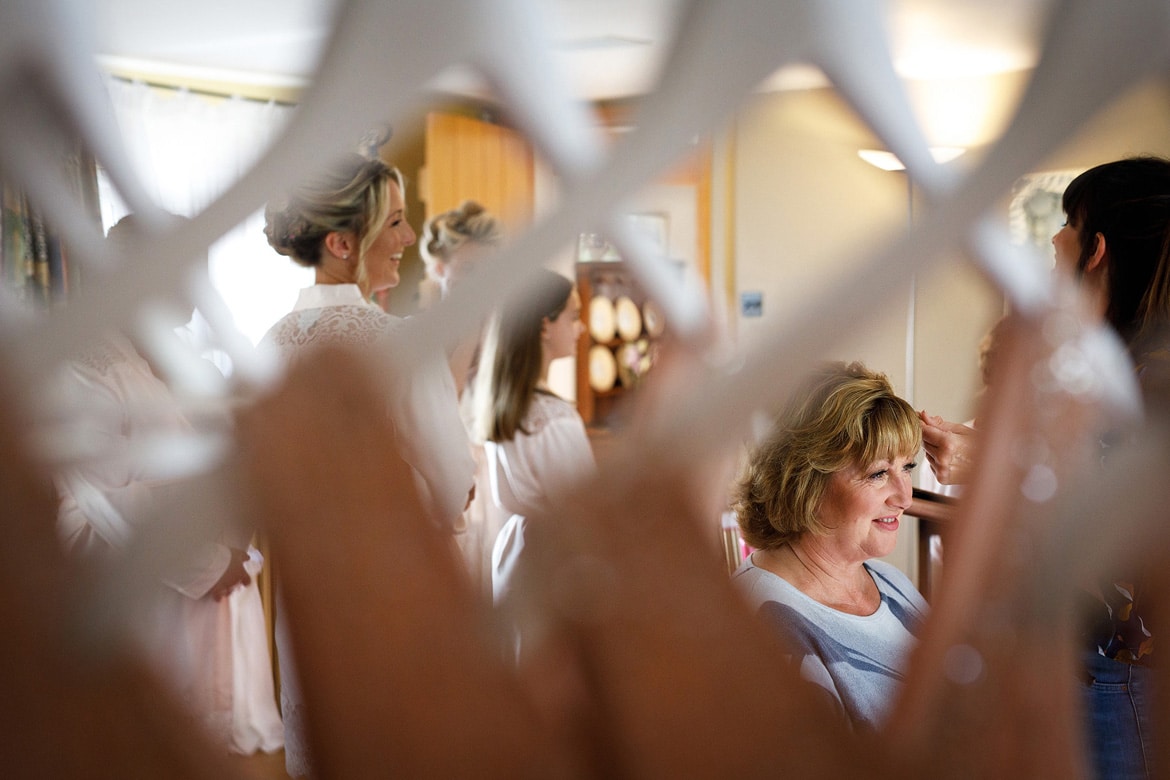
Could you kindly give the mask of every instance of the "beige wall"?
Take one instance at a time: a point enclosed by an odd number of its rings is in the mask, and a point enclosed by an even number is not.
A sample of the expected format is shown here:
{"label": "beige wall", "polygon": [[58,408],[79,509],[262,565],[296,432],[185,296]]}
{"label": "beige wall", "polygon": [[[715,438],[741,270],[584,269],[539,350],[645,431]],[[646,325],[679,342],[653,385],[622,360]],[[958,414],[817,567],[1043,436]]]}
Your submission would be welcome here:
{"label": "beige wall", "polygon": [[1164,80],[1160,83],[1151,81],[1140,84],[1117,96],[1114,102],[1091,117],[1082,129],[1045,161],[1042,169],[1084,168],[1129,155],[1148,153],[1170,156],[1170,88]]}
{"label": "beige wall", "polygon": [[[830,89],[761,95],[736,121],[732,164],[734,172],[734,257],[726,260],[732,265],[733,306],[742,291],[760,291],[763,296],[763,317],[744,318],[734,309],[735,327],[742,344],[749,344],[778,328],[788,309],[820,294],[828,285],[866,260],[869,253],[906,229],[910,216],[908,183],[904,173],[881,171],[858,158],[857,150],[879,146],[869,130]],[[825,358],[859,360],[888,375],[899,393],[908,397],[915,380],[907,338],[917,332],[911,328],[911,286],[907,286],[891,300],[875,298],[865,310],[850,313],[857,326],[852,337],[832,348]],[[916,530],[912,523],[904,523],[892,562],[914,576]]]}
{"label": "beige wall", "polygon": [[[828,89],[763,95],[738,119],[736,136],[734,228],[737,236],[733,275],[737,293],[754,290],[763,294],[763,317],[736,318],[737,337],[745,346],[774,331],[789,308],[808,300],[866,258],[866,253],[905,229],[907,217],[907,186],[904,174],[879,171],[857,157],[856,150],[876,145],[868,131]],[[874,300],[868,310],[856,313],[858,325],[856,336],[825,357],[863,360],[873,368],[886,372],[901,391],[906,385],[905,343],[910,294],[909,287],[893,300]]]}
{"label": "beige wall", "polygon": [[[858,158],[858,149],[881,147],[869,129],[830,88],[760,94],[714,140],[712,185],[711,266],[712,297],[718,308],[726,304],[729,328],[745,346],[775,330],[787,308],[814,295],[865,260],[869,251],[908,227],[910,196],[905,174],[881,171]],[[941,262],[934,273],[916,280],[913,292],[909,286],[894,300],[874,300],[870,310],[855,313],[856,335],[833,348],[825,358],[857,359],[889,375],[897,391],[918,407],[957,421],[973,417],[978,389],[977,344],[1004,310],[1003,298],[971,264],[958,254]],[[989,79],[910,84],[911,97],[933,144],[971,146],[968,159],[973,161],[1004,129],[1026,82],[1026,74],[1009,74]],[[1036,171],[1086,167],[1140,151],[1170,155],[1170,105],[1163,87],[1147,84],[1127,93],[1039,166]],[[906,523],[892,562],[916,578],[917,528]],[[738,315],[739,292],[763,292],[763,317],[745,319]],[[555,200],[554,186],[540,186],[545,171],[538,165],[537,210]],[[1006,226],[1009,192],[998,209]],[[566,387],[572,370],[566,365]]]}
{"label": "beige wall", "polygon": [[[856,150],[880,146],[868,129],[830,89],[764,94],[738,115],[716,147],[712,282],[729,287],[715,296],[736,304],[741,291],[763,292],[763,317],[748,320],[730,311],[731,326],[746,344],[777,327],[784,308],[815,294],[866,257],[868,251],[906,227],[909,214],[906,175],[881,171],[859,160]],[[917,407],[960,421],[972,417],[979,385],[976,360],[978,341],[1003,310],[1003,299],[963,257],[956,256],[939,265],[939,271],[917,281],[912,308],[909,289],[895,301],[874,300],[872,311],[856,312],[856,336],[832,350],[829,358],[858,359],[888,374],[898,391]],[[1170,102],[1164,85],[1145,84],[1125,93],[1038,167],[1037,171],[1085,167],[1140,152],[1170,155]],[[910,85],[913,98],[934,144],[974,145],[973,158],[1004,129],[1026,77],[1015,74],[988,80]],[[891,561],[915,577],[916,529],[907,524]],[[928,119],[931,112],[963,116],[963,98],[980,110],[966,114],[969,126]],[[1006,226],[1008,193],[1000,210]]]}

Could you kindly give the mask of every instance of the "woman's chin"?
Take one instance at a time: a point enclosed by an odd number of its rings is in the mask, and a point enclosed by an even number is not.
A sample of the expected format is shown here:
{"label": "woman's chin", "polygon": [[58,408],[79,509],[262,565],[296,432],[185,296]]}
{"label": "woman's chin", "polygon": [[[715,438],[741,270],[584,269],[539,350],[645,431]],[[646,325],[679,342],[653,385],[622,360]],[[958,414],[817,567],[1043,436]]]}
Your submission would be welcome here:
{"label": "woman's chin", "polygon": [[396,275],[389,279],[380,280],[376,285],[372,286],[371,291],[374,293],[380,293],[394,288],[398,286],[400,282],[400,277]]}

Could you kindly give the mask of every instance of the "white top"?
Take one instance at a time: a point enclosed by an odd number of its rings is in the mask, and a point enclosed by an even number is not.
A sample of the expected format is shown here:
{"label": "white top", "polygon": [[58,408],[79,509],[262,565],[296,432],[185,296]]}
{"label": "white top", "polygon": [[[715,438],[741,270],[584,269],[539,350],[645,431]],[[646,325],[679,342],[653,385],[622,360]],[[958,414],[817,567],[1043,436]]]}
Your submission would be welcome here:
{"label": "white top", "polygon": [[511,515],[497,535],[492,548],[491,571],[493,597],[497,603],[504,600],[512,589],[526,544],[526,532],[529,516],[555,516],[555,507],[560,490],[595,471],[595,462],[582,419],[572,404],[552,394],[537,393],[522,425],[524,432],[518,432],[512,440],[504,442],[485,442],[484,449],[493,502]]}
{"label": "white top", "polygon": [[537,392],[523,425],[527,433],[519,432],[512,440],[500,443],[488,441],[484,445],[493,499],[496,504],[511,513],[528,516],[552,509],[553,495],[573,481],[592,473],[596,467],[582,418],[571,403],[555,395]]}
{"label": "white top", "polygon": [[[398,378],[388,390],[388,411],[397,431],[403,458],[415,471],[424,502],[443,526],[457,528],[473,485],[475,466],[458,409],[458,401],[453,377],[443,355],[436,355],[435,359]],[[262,341],[275,345],[286,362],[303,357],[302,353],[315,346],[330,344],[367,348],[387,333],[404,328],[406,321],[388,314],[365,299],[357,285],[351,284],[313,285],[301,291],[292,312],[273,325]]]}
{"label": "white top", "polygon": [[757,566],[749,555],[733,575],[733,582],[759,616],[776,629],[791,650],[790,662],[797,666],[802,676],[825,690],[838,711],[855,731],[869,731],[880,727],[891,706],[908,665],[909,656],[929,607],[907,577],[894,566],[876,559],[863,564],[881,594],[879,608],[871,615],[859,616],[833,609],[809,597],[782,577]]}

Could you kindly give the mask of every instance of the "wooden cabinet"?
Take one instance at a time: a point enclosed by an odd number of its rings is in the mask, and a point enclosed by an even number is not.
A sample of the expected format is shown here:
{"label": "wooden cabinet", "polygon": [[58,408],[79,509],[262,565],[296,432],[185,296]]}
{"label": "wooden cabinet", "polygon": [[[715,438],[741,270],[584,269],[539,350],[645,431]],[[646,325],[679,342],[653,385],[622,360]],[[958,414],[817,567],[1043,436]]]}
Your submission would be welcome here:
{"label": "wooden cabinet", "polygon": [[665,333],[665,322],[659,307],[644,294],[626,263],[619,261],[577,262],[576,279],[582,305],[582,317],[585,327],[577,349],[577,407],[584,421],[590,428],[612,430],[619,427],[639,384],[653,368],[659,344]]}

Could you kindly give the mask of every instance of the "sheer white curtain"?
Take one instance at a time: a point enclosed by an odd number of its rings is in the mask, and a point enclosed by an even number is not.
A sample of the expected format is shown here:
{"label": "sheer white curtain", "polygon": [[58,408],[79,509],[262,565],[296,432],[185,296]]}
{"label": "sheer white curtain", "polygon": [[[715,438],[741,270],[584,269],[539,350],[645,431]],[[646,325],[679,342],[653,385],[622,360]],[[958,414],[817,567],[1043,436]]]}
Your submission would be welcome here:
{"label": "sheer white curtain", "polygon": [[[112,78],[107,81],[111,99],[131,155],[145,184],[162,208],[184,217],[197,215],[251,166],[281,129],[293,109],[286,106],[246,99],[214,97]],[[226,234],[209,249],[210,278],[225,300],[241,332],[256,344],[271,324],[290,310],[299,289],[312,283],[312,272],[275,253],[267,244],[263,231],[262,208]],[[103,175],[99,179],[103,222],[107,228],[127,211]],[[197,317],[191,328],[198,335],[201,326]]]}

